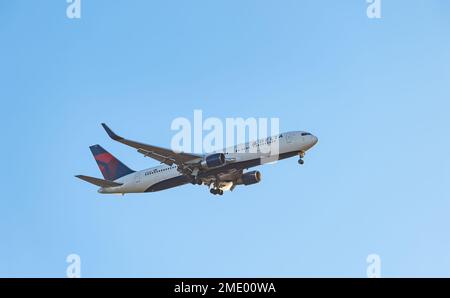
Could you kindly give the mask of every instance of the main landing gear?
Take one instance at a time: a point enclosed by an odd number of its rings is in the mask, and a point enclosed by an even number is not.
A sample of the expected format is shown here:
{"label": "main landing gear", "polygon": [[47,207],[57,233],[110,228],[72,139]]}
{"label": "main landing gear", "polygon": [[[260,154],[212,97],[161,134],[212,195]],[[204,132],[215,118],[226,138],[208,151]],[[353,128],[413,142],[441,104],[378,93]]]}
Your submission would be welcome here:
{"label": "main landing gear", "polygon": [[298,162],[301,166],[302,165],[304,164],[304,160],[303,159],[305,155],[305,152],[304,151],[300,151],[299,154],[299,158]]}
{"label": "main landing gear", "polygon": [[210,190],[211,194],[218,195],[223,195],[223,190],[214,188],[213,188],[211,189]]}
{"label": "main landing gear", "polygon": [[202,185],[203,183],[201,179],[193,179],[191,183],[194,185]]}
{"label": "main landing gear", "polygon": [[210,193],[214,195],[223,195],[224,191],[220,189],[220,184],[219,179],[216,175],[215,180],[208,181],[210,182],[208,183],[204,183],[207,184],[210,188]]}
{"label": "main landing gear", "polygon": [[194,185],[202,185],[203,183],[202,179],[198,178],[196,175],[194,176],[195,175],[191,176],[191,180],[190,182]]}

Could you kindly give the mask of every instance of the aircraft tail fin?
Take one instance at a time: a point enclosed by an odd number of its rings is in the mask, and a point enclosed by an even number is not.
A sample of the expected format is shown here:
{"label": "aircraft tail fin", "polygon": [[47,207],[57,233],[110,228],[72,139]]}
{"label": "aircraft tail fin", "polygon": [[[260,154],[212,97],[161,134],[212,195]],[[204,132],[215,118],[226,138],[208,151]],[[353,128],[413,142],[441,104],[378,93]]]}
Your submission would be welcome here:
{"label": "aircraft tail fin", "polygon": [[97,186],[106,188],[108,187],[112,187],[121,186],[122,184],[123,183],[118,183],[111,181],[101,179],[93,177],[82,175],[78,175],[74,176],[89,183],[93,184]]}
{"label": "aircraft tail fin", "polygon": [[127,175],[134,172],[134,171],[129,168],[111,154],[104,149],[99,145],[94,145],[89,147],[94,157],[105,180],[113,181],[119,178]]}

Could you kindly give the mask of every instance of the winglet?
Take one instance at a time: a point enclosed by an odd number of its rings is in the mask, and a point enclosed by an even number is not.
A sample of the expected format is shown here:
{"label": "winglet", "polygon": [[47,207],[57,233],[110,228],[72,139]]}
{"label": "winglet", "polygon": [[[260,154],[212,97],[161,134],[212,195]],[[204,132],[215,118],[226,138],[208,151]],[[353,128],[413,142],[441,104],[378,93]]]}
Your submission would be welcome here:
{"label": "winglet", "polygon": [[112,138],[114,140],[118,141],[123,139],[123,138],[114,133],[105,123],[101,123],[101,124],[111,139]]}

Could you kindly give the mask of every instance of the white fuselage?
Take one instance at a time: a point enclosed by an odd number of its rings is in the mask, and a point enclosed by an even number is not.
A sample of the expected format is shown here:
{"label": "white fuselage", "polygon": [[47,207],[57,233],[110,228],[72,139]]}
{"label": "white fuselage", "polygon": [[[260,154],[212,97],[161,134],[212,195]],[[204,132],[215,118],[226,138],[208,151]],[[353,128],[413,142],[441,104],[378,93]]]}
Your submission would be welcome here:
{"label": "white fuselage", "polygon": [[[285,133],[251,142],[227,148],[219,152],[224,153],[227,161],[227,165],[237,164],[251,160],[260,159],[263,163],[285,158],[287,158],[282,155],[294,152],[305,152],[317,143],[317,138],[310,134],[299,131]],[[159,183],[173,179],[184,175],[178,171],[176,165],[169,166],[167,165],[158,166],[135,172],[120,178],[113,182],[123,183],[121,186],[104,188],[99,189],[99,193],[117,193],[121,194],[128,193],[137,193],[146,192],[153,186]],[[271,146],[277,150],[268,151],[265,146]]]}

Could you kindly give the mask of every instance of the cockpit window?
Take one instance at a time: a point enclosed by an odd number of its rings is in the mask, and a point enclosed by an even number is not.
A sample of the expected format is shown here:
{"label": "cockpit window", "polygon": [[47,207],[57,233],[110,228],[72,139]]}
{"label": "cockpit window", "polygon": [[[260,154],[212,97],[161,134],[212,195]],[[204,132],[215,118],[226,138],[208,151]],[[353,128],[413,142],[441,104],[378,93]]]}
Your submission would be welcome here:
{"label": "cockpit window", "polygon": [[304,136],[311,135],[311,133],[305,132],[304,132],[300,134],[302,135],[300,136]]}

